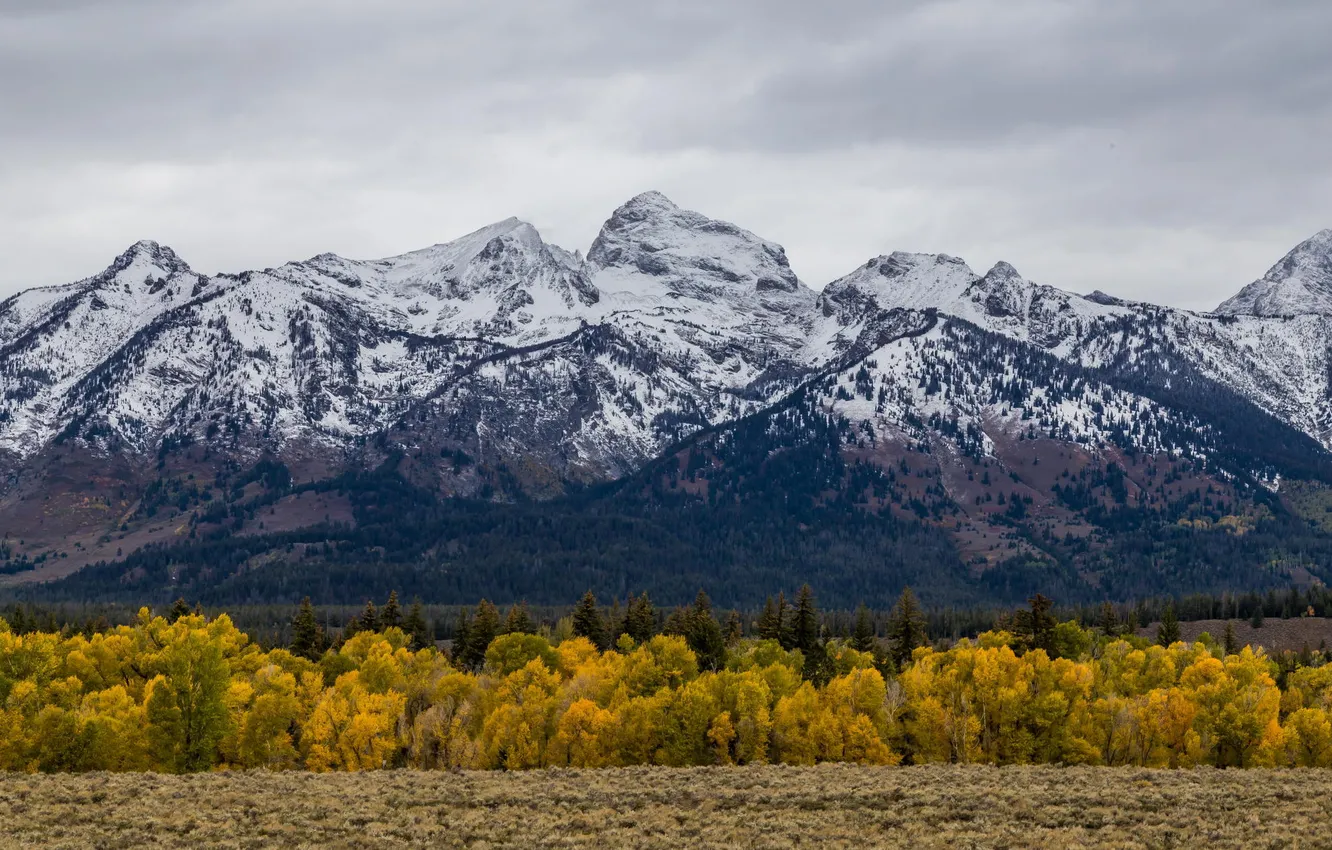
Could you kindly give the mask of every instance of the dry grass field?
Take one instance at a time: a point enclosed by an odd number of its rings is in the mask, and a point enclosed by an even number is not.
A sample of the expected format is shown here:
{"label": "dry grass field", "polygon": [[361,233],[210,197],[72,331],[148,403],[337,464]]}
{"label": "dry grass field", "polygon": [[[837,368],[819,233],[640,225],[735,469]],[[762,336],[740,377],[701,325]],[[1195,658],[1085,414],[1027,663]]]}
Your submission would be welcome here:
{"label": "dry grass field", "polygon": [[86,848],[213,847],[404,848],[408,847],[665,848],[908,847],[915,848],[1308,848],[1328,846],[1332,809],[1332,771],[1162,771],[1114,768],[863,767],[830,765],[813,768],[772,767],[468,773],[386,772],[352,775],[238,773],[194,775],[0,775],[0,847]]}

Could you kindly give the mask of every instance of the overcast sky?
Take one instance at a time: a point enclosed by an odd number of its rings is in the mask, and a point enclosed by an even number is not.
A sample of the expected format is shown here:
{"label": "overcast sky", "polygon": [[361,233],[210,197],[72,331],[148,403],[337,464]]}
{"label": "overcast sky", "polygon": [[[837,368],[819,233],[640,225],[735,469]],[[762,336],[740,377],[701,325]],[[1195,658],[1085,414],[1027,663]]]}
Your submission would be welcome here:
{"label": "overcast sky", "polygon": [[958,0],[951,2],[760,0],[506,0],[0,0],[0,294],[93,275],[131,242],[148,237],[170,245],[200,272],[240,271],[330,251],[357,258],[384,256],[444,241],[511,214],[532,221],[549,241],[584,251],[614,207],[647,188],[785,245],[797,274],[816,289],[878,254],[899,250],[954,253],[980,271],[1002,258],[1039,283],[1200,308],[1215,306],[1332,219],[1332,4],[1324,0]]}

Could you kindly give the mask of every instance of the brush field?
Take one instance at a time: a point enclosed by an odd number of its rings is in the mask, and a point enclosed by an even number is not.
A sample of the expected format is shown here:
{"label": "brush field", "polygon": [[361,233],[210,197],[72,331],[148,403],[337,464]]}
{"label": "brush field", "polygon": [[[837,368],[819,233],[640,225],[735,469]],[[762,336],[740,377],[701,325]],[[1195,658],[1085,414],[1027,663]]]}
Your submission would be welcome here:
{"label": "brush field", "polygon": [[771,848],[803,847],[1132,848],[1290,848],[1326,846],[1332,814],[1332,772],[1200,769],[1189,771],[1101,768],[939,766],[892,768],[829,765],[820,767],[652,768],[461,773],[396,771],[335,775],[247,772],[177,776],[150,774],[0,775],[0,847],[101,848],[175,847],[296,848],[518,847]]}

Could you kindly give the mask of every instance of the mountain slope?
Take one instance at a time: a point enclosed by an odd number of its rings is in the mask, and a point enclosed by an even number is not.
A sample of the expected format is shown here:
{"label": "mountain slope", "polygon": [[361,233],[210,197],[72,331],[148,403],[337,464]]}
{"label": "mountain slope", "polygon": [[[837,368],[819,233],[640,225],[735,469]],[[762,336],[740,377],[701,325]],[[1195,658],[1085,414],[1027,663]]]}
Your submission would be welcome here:
{"label": "mountain slope", "polygon": [[1332,228],[1320,232],[1296,247],[1260,279],[1242,289],[1238,294],[1222,303],[1216,310],[1217,314],[1269,317],[1281,317],[1313,314],[1332,315]]}
{"label": "mountain slope", "polygon": [[[608,542],[654,569],[680,568],[686,585],[713,569],[736,571],[738,595],[765,557],[787,574],[806,565],[865,589],[875,582],[933,584],[938,598],[977,599],[984,592],[1019,594],[1044,582],[1084,596],[1151,586],[1151,567],[1113,568],[1163,540],[1191,548],[1180,528],[1250,537],[1207,550],[1249,560],[1180,578],[1196,588],[1320,575],[1318,564],[1257,574],[1270,523],[1303,522],[1282,494],[1293,478],[1306,493],[1332,483],[1332,315],[1320,305],[1332,259],[1329,232],[1317,235],[1211,315],[1037,285],[1003,261],[981,275],[951,255],[896,253],[878,257],[816,293],[796,277],[781,246],[646,192],[612,213],[585,256],[546,243],[532,225],[509,218],[447,243],[375,261],[323,255],[271,269],[204,277],[155,242],[138,242],[93,279],[19,294],[0,306],[0,571],[23,581],[52,579],[99,561],[98,571],[69,579],[102,587],[133,564],[159,578],[196,561],[198,588],[221,577],[205,560],[244,550],[244,572],[266,563],[282,574],[326,567],[398,570],[392,557],[434,559],[437,581],[478,582],[480,564],[510,563],[509,589],[557,586],[542,565],[550,535],[513,531],[512,521],[567,522],[559,570],[582,577],[580,533]],[[357,494],[373,469],[373,491],[441,501],[441,512],[384,516]],[[518,535],[519,559],[498,539],[483,544],[447,516],[450,504]],[[321,534],[358,552],[356,563],[308,547]],[[634,527],[662,547],[653,555],[619,534]],[[238,574],[226,580],[237,594],[270,586]],[[853,560],[841,573],[814,538]],[[900,541],[911,538],[928,554],[915,563]],[[642,581],[644,566],[616,573],[624,583]],[[885,558],[898,565],[887,572],[866,567]]]}

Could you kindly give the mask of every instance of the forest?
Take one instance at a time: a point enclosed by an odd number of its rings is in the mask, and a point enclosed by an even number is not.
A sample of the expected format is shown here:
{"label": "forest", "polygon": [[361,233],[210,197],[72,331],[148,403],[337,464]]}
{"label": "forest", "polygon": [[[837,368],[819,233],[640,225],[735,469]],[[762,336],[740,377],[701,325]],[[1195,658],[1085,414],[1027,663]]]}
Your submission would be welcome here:
{"label": "forest", "polygon": [[158,616],[143,608],[134,623],[102,629],[45,631],[0,624],[0,769],[36,772],[125,771],[197,772],[225,768],[346,772],[400,767],[522,770],[549,766],[716,765],[776,763],[1125,765],[1159,767],[1332,766],[1332,666],[1321,649],[1284,663],[1235,642],[1233,633],[1182,643],[1173,606],[1165,608],[1155,641],[1125,633],[1111,614],[1095,629],[1053,616],[1050,600],[1038,595],[974,639],[930,643],[919,603],[905,590],[881,629],[862,608],[848,637],[829,637],[808,587],[792,602],[770,599],[754,622],[716,615],[706,594],[664,616],[641,594],[613,619],[589,592],[566,618],[538,624],[521,604],[502,612],[484,600],[461,618],[447,647],[434,642],[418,605],[403,611],[394,595],[381,609],[371,604],[335,635],[324,630],[308,600],[296,611],[286,646],[263,648],[224,615],[208,617],[181,604]]}

